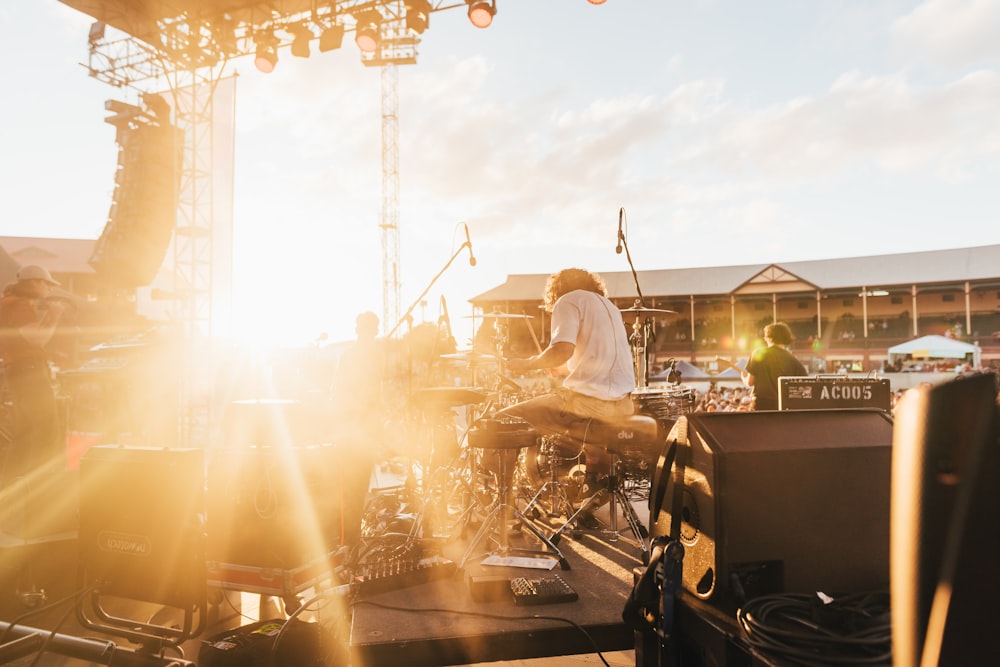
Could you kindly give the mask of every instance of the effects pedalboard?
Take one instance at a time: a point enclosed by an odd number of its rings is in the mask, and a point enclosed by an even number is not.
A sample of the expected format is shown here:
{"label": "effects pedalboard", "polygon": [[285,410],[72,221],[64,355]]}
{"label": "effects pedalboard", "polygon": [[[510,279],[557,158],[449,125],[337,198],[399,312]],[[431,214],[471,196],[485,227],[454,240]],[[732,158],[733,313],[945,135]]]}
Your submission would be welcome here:
{"label": "effects pedalboard", "polygon": [[541,577],[518,577],[512,578],[502,575],[473,575],[468,580],[471,597],[475,602],[508,602],[512,600],[516,606],[542,605],[578,601],[578,595],[559,574]]}
{"label": "effects pedalboard", "polygon": [[557,574],[550,577],[532,578],[519,577],[511,579],[510,586],[515,606],[539,605],[577,601],[579,595]]}

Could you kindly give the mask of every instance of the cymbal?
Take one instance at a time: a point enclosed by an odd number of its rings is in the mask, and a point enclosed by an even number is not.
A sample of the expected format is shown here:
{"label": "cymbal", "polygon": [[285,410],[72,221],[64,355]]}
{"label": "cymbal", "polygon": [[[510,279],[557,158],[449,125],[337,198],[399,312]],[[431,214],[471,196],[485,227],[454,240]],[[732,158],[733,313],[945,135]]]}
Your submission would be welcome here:
{"label": "cymbal", "polygon": [[502,313],[498,312],[492,312],[490,313],[485,313],[481,315],[468,315],[463,317],[469,318],[473,318],[477,317],[486,318],[509,319],[533,319],[534,316],[523,314]]}
{"label": "cymbal", "polygon": [[495,363],[499,362],[499,358],[495,355],[481,353],[470,351],[445,354],[440,355],[440,358],[465,361],[471,363]]}
{"label": "cymbal", "polygon": [[633,307],[619,309],[623,312],[649,313],[677,314],[677,311],[636,306],[631,306]]}
{"label": "cymbal", "polygon": [[481,389],[474,387],[430,387],[416,390],[411,398],[423,409],[446,409],[463,405],[477,404],[485,401],[489,395]]}

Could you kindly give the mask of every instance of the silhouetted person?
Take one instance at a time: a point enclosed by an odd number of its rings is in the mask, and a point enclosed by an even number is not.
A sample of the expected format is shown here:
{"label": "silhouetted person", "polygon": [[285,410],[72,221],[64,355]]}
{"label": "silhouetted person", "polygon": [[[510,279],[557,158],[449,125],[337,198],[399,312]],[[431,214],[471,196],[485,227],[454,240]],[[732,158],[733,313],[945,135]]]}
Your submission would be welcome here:
{"label": "silhouetted person", "polygon": [[793,340],[790,328],[783,322],[775,322],[764,327],[764,338],[767,346],[754,350],[741,374],[743,382],[753,389],[753,400],[754,410],[778,410],[778,378],[784,376],[803,376],[808,375],[806,368],[787,348],[792,344]]}

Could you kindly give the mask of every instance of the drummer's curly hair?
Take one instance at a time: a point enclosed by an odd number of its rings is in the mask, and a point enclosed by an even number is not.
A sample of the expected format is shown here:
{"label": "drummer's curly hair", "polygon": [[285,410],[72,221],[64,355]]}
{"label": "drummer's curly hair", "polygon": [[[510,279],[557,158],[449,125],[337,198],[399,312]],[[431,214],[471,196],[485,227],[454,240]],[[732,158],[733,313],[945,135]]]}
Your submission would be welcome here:
{"label": "drummer's curly hair", "polygon": [[547,281],[544,294],[544,308],[548,311],[552,310],[556,301],[565,294],[575,290],[584,290],[607,296],[606,286],[600,275],[578,268],[568,268],[551,275]]}

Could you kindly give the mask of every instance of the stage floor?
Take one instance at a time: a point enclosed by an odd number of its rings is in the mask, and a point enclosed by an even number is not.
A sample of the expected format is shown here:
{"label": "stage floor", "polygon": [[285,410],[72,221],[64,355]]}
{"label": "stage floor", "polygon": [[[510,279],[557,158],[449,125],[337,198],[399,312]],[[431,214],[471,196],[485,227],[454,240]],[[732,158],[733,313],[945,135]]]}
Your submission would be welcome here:
{"label": "stage floor", "polygon": [[[485,565],[481,562],[491,545],[484,540],[460,569],[468,540],[457,540],[442,554],[456,564],[453,575],[434,581],[350,597],[349,628],[341,629],[340,648],[348,653],[351,667],[376,667],[387,664],[424,665],[452,665],[497,664],[556,667],[601,664],[598,652],[612,665],[634,665],[633,637],[620,615],[632,587],[633,570],[641,565],[641,550],[627,538],[627,523],[618,521],[624,531],[618,541],[599,527],[563,537],[557,545],[570,569],[555,565],[551,570]],[[13,578],[16,563],[33,562],[50,602],[74,593],[76,539],[67,534],[58,540],[29,545],[3,542],[0,560]],[[205,630],[183,644],[184,658],[197,664],[202,643],[209,637],[266,618],[287,617],[278,599],[247,592],[224,591],[224,600],[210,607]],[[535,606],[516,606],[509,596],[494,601],[478,602],[472,598],[468,581],[471,576],[488,576],[502,580],[517,577],[550,577],[558,574],[578,595],[577,601]],[[58,632],[61,637],[107,640],[122,649],[134,650],[138,647],[123,638],[82,627],[64,604],[47,613],[21,615],[24,611],[13,597],[6,599],[2,621]],[[79,667],[103,663],[70,657],[50,646],[36,663],[34,654],[3,662],[15,666]],[[176,610],[124,600],[123,617],[169,624]],[[509,539],[512,548],[536,544],[528,531],[523,529]],[[646,500],[636,500],[633,505],[646,522]],[[596,511],[597,517],[608,523],[608,504]],[[302,620],[314,620],[317,616],[306,613]],[[307,598],[317,591],[307,589],[302,596]]]}
{"label": "stage floor", "polygon": [[[570,569],[563,569],[557,564],[550,570],[482,564],[483,556],[472,557],[452,577],[361,598],[353,607],[350,645],[353,664],[366,667],[389,664],[426,665],[455,665],[632,650],[634,642],[632,630],[624,624],[621,614],[632,588],[633,570],[642,565],[640,549],[623,537],[614,542],[601,529],[592,529],[572,538],[564,537],[557,545]],[[575,601],[525,606],[515,605],[509,593],[510,578],[549,578],[559,575],[579,597]],[[512,538],[511,546],[517,546],[522,538]],[[494,580],[498,588],[489,588]]]}

